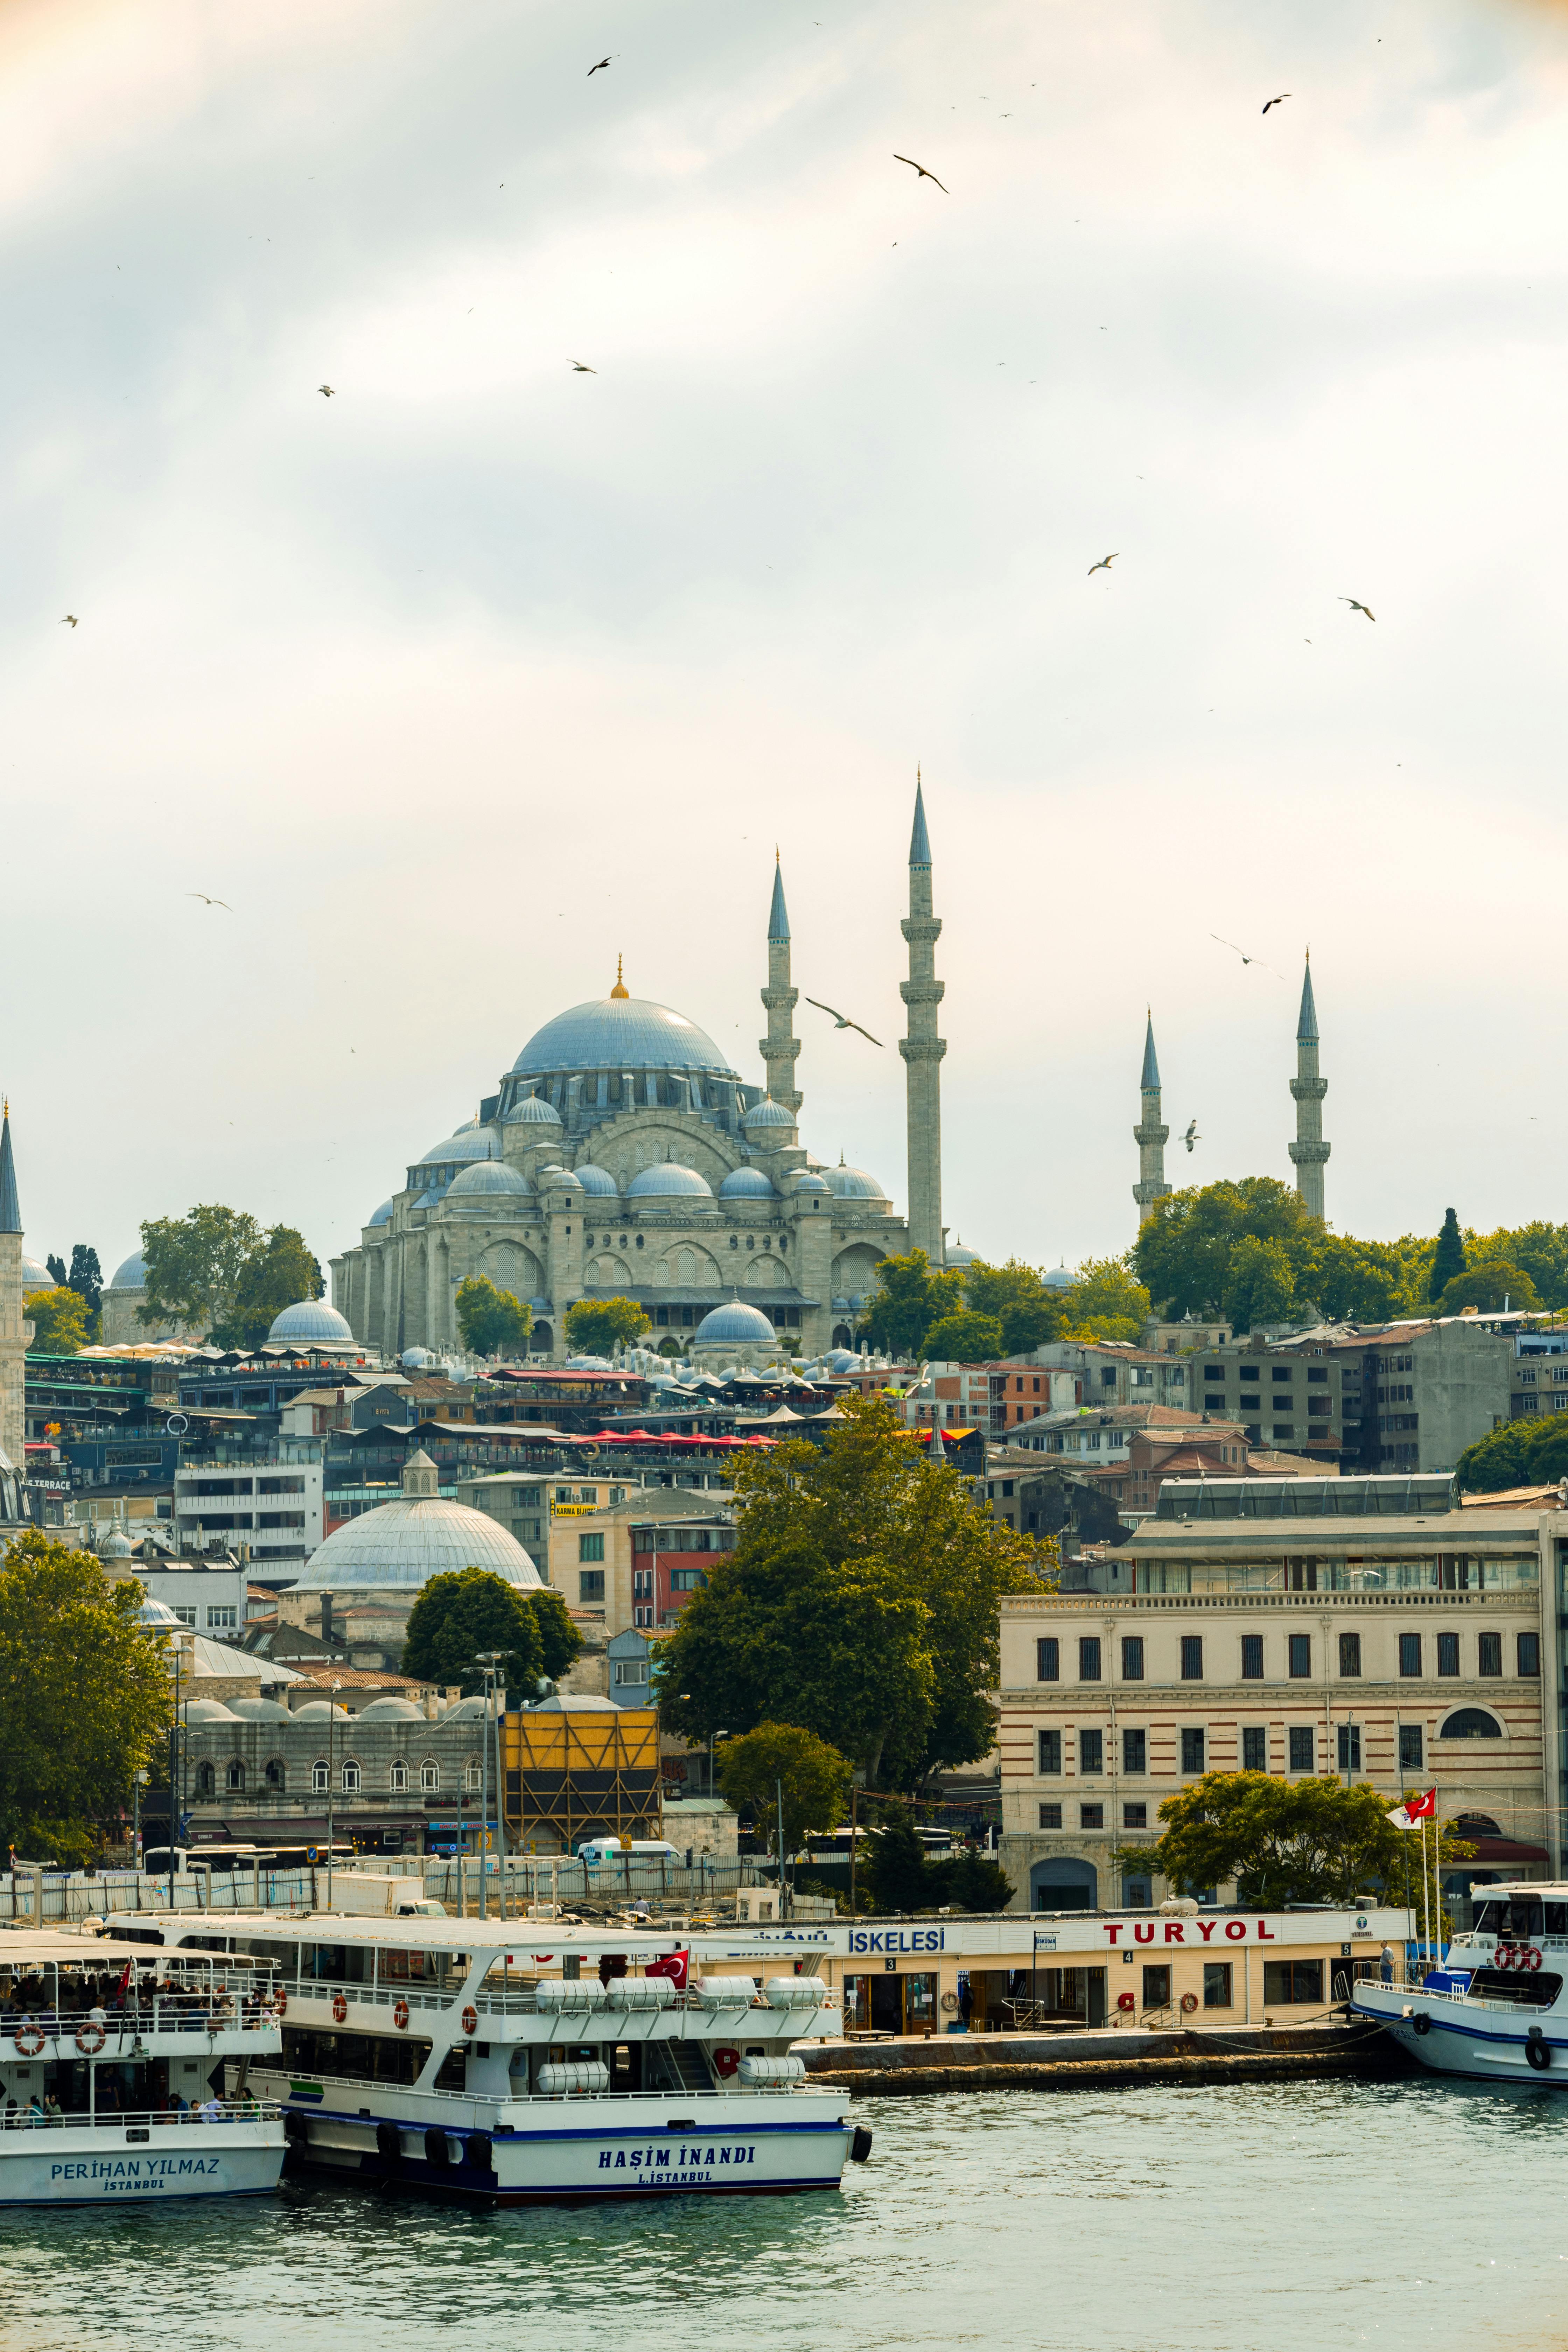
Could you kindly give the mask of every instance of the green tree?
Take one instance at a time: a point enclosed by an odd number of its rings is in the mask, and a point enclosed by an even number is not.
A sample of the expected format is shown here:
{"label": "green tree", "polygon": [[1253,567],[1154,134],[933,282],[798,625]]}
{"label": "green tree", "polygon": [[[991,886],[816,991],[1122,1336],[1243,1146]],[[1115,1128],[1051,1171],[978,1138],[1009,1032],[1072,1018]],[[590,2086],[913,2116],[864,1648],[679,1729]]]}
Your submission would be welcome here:
{"label": "green tree", "polygon": [[466,1348],[480,1357],[495,1357],[525,1352],[531,1326],[528,1316],[513,1293],[501,1290],[486,1276],[469,1276],[460,1284],[456,1294],[455,1306],[459,1331]]}
{"label": "green tree", "polygon": [[1457,1465],[1457,1479],[1461,1491],[1471,1493],[1498,1492],[1526,1486],[1552,1484],[1568,1476],[1568,1430],[1563,1418],[1554,1415],[1543,1418],[1524,1417],[1502,1423],[1460,1454]]}
{"label": "green tree", "polygon": [[1287,1320],[1296,1294],[1290,1259],[1281,1243],[1244,1235],[1237,1242],[1231,1253],[1223,1303],[1223,1313],[1237,1332],[1247,1332],[1261,1325]]}
{"label": "green tree", "polygon": [[1467,1256],[1455,1209],[1450,1205],[1447,1210],[1437,1238],[1430,1269],[1428,1297],[1439,1298],[1449,1283],[1467,1270]]}
{"label": "green tree", "polygon": [[529,1595],[492,1572],[472,1567],[431,1577],[422,1589],[408,1618],[400,1671],[412,1678],[447,1685],[460,1685],[467,1696],[485,1688],[478,1654],[500,1651],[500,1680],[510,1694],[522,1697],[531,1693],[544,1672],[544,1645]]}
{"label": "green tree", "polygon": [[1471,1306],[1484,1311],[1498,1311],[1507,1305],[1516,1309],[1534,1309],[1540,1304],[1531,1278],[1521,1267],[1501,1261],[1476,1265],[1453,1278],[1444,1288],[1438,1307],[1444,1315],[1457,1315]]}
{"label": "green tree", "polygon": [[89,1316],[85,1303],[77,1292],[68,1287],[59,1287],[32,1294],[25,1302],[25,1314],[36,1328],[27,1353],[41,1356],[72,1355],[88,1343]]}
{"label": "green tree", "polygon": [[925,1250],[917,1248],[907,1255],[886,1257],[877,1268],[877,1286],[868,1302],[863,1328],[873,1343],[896,1358],[913,1362],[922,1357],[927,1331],[944,1316],[961,1311],[963,1305],[963,1280],[958,1269],[933,1271]]}
{"label": "green tree", "polygon": [[274,1319],[289,1305],[324,1296],[325,1281],[319,1263],[297,1230],[280,1224],[269,1229],[241,1265],[230,1312],[212,1327],[213,1342],[225,1349],[253,1349],[265,1343]]}
{"label": "green tree", "polygon": [[133,1622],[144,1591],[133,1579],[110,1584],[100,1561],[34,1529],[14,1540],[0,1565],[0,1846],[11,1845],[26,1857],[81,1861],[109,1839],[130,1800],[134,1773],[152,1761],[169,1720],[171,1699],[162,1645]]}
{"label": "green tree", "polygon": [[1016,1889],[1001,1865],[980,1853],[967,1849],[941,1866],[943,1900],[969,1913],[992,1913],[1005,1910]]}
{"label": "green tree", "polygon": [[[1491,1262],[1508,1262],[1531,1276],[1542,1305],[1556,1309],[1568,1306],[1568,1225],[1538,1221],[1518,1229],[1502,1228],[1484,1235],[1467,1234],[1468,1263],[1478,1265]],[[1434,1286],[1439,1296],[1442,1286]]]}
{"label": "green tree", "polygon": [[999,1678],[999,1601],[1005,1592],[1047,1590],[1056,1548],[1019,1535],[990,1517],[948,1464],[930,1462],[882,1399],[847,1399],[844,1422],[823,1443],[785,1444],[737,1465],[738,1539],[662,1644],[662,1684],[687,1696],[666,1702],[666,1720],[690,1738],[704,1741],[719,1726],[742,1730],[762,1721],[793,1722],[815,1732],[862,1767],[870,1781],[890,1773],[893,1786],[914,1788],[931,1771],[988,1754],[997,1716],[989,1697]]}
{"label": "green tree", "polygon": [[927,1330],[921,1353],[929,1360],[973,1364],[998,1360],[1004,1352],[1003,1326],[999,1320],[966,1308],[942,1317]]}
{"label": "green tree", "polygon": [[71,1263],[67,1283],[82,1297],[90,1313],[96,1317],[101,1302],[102,1275],[97,1253],[92,1247],[78,1243],[73,1245]]}
{"label": "green tree", "polygon": [[255,1217],[218,1204],[200,1204],[183,1218],[166,1218],[142,1223],[141,1229],[147,1303],[137,1311],[142,1324],[174,1320],[204,1333],[231,1323],[242,1275],[247,1262],[263,1244],[263,1232]]}
{"label": "green tree", "polygon": [[45,1265],[58,1288],[68,1286],[68,1272],[64,1260],[53,1253],[47,1255]]}
{"label": "green tree", "polygon": [[1413,1265],[1407,1245],[1364,1242],[1322,1230],[1294,1266],[1297,1291],[1310,1297],[1329,1320],[1387,1321],[1418,1310],[1417,1298],[1425,1296],[1425,1272]]}
{"label": "green tree", "polygon": [[975,1313],[999,1321],[1002,1333],[1001,1357],[1025,1355],[1061,1336],[1068,1320],[1061,1290],[1047,1286],[1038,1271],[1012,1257],[1000,1266],[976,1259],[960,1271],[965,1306]]}
{"label": "green tree", "polygon": [[[1294,1904],[1350,1902],[1361,1895],[1384,1889],[1398,1901],[1408,1857],[1402,1832],[1387,1819],[1388,1799],[1365,1782],[1347,1790],[1335,1777],[1321,1776],[1291,1780],[1262,1772],[1210,1772],[1166,1799],[1158,1809],[1164,1832],[1155,1843],[1119,1849],[1116,1862],[1129,1876],[1158,1873],[1180,1894],[1192,1895],[1234,1880],[1243,1902],[1262,1909],[1286,1908]],[[1468,1859],[1474,1850],[1456,1840],[1444,1846],[1444,1860]]]}
{"label": "green tree", "polygon": [[836,1831],[847,1815],[852,1775],[849,1761],[830,1744],[795,1725],[769,1721],[717,1746],[714,1769],[724,1799],[736,1811],[749,1811],[771,1853],[778,1854],[779,1793],[782,1788],[784,1853],[795,1853],[813,1832]]}
{"label": "green tree", "polygon": [[545,1587],[526,1595],[540,1633],[542,1653],[542,1673],[549,1680],[557,1681],[583,1653],[584,1639],[572,1621],[562,1595],[552,1588]]}
{"label": "green tree", "polygon": [[1151,1292],[1132,1275],[1127,1257],[1085,1260],[1071,1289],[1063,1295],[1068,1329],[1073,1337],[1131,1341],[1139,1339],[1151,1312]]}
{"label": "green tree", "polygon": [[1173,1192],[1159,1200],[1142,1227],[1131,1256],[1137,1276],[1168,1315],[1208,1317],[1219,1314],[1227,1287],[1232,1251],[1243,1237],[1282,1243],[1293,1263],[1305,1259],[1324,1233],[1294,1190],[1274,1178],[1248,1178]]}
{"label": "green tree", "polygon": [[564,1326],[567,1343],[574,1353],[609,1356],[616,1345],[634,1345],[651,1327],[651,1318],[641,1306],[628,1297],[618,1297],[597,1300],[581,1298],[567,1308]]}
{"label": "green tree", "polygon": [[882,1822],[868,1838],[857,1870],[858,1895],[862,1890],[876,1913],[908,1913],[934,1907],[946,1899],[942,1872],[929,1861],[908,1807],[887,1807]]}

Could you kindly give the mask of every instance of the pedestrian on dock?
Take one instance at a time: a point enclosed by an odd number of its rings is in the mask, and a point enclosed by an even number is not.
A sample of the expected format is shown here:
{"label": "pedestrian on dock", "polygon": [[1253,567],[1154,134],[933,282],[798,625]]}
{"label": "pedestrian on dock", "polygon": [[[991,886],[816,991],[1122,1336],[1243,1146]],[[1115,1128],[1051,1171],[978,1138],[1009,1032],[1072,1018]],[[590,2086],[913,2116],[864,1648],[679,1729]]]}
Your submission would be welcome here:
{"label": "pedestrian on dock", "polygon": [[1393,1984],[1394,1970],[1394,1956],[1392,1946],[1385,1942],[1382,1947],[1380,1958],[1380,1980],[1385,1984]]}

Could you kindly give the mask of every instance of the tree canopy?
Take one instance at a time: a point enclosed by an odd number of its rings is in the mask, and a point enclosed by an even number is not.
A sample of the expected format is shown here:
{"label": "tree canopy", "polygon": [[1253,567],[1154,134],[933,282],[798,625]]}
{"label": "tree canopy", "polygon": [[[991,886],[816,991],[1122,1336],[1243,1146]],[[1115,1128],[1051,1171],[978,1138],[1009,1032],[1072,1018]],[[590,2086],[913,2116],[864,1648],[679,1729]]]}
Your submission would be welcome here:
{"label": "tree canopy", "polygon": [[1309,1213],[1299,1193],[1275,1178],[1251,1178],[1177,1191],[1157,1201],[1133,1250],[1134,1266],[1166,1315],[1224,1316],[1239,1330],[1289,1318],[1309,1303],[1330,1319],[1387,1320],[1420,1311],[1427,1294],[1435,1242],[1410,1234],[1390,1244],[1334,1234]]}
{"label": "tree canopy", "polygon": [[[1244,1903],[1272,1910],[1295,1904],[1347,1902],[1384,1888],[1398,1900],[1409,1858],[1405,1833],[1387,1820],[1389,1799],[1366,1782],[1348,1789],[1329,1775],[1290,1780],[1265,1772],[1210,1772],[1164,1800],[1158,1811],[1164,1832],[1154,1843],[1120,1848],[1117,1859],[1125,1874],[1145,1876],[1155,1870],[1181,1895],[1194,1895],[1234,1880]],[[1467,1860],[1474,1851],[1445,1831],[1443,1862]]]}
{"label": "tree canopy", "polygon": [[81,1296],[90,1314],[96,1317],[101,1303],[102,1276],[98,1254],[91,1246],[78,1243],[73,1245],[69,1272],[65,1278],[67,1285]]}
{"label": "tree canopy", "polygon": [[171,1690],[162,1646],[133,1622],[145,1593],[133,1579],[110,1584],[99,1560],[35,1529],[13,1541],[0,1566],[0,1843],[28,1857],[82,1863],[109,1838],[130,1802],[133,1774],[153,1759],[171,1716]]}
{"label": "tree canopy", "polygon": [[141,1228],[147,1301],[137,1312],[144,1325],[171,1319],[202,1332],[224,1347],[252,1348],[264,1342],[271,1321],[282,1308],[301,1299],[321,1297],[325,1286],[320,1265],[297,1230],[281,1224],[264,1230],[255,1216],[218,1204],[197,1204],[184,1217],[144,1222]]}
{"label": "tree canopy", "polygon": [[1533,1309],[1541,1304],[1530,1274],[1505,1260],[1489,1260],[1472,1265],[1448,1282],[1442,1292],[1438,1308],[1445,1315],[1457,1315],[1468,1307],[1492,1312],[1505,1308]]}
{"label": "tree canopy", "polygon": [[1127,1257],[1086,1260],[1077,1270],[1074,1285],[1058,1294],[1063,1301],[1066,1336],[1075,1339],[1133,1341],[1140,1338],[1152,1309],[1151,1293],[1131,1270]]}
{"label": "tree canopy", "polygon": [[490,1358],[525,1353],[531,1327],[529,1316],[514,1294],[500,1289],[486,1276],[468,1276],[459,1286],[455,1296],[455,1308],[459,1332],[465,1347],[477,1355]]}
{"label": "tree canopy", "polygon": [[1499,1425],[1460,1454],[1456,1466],[1458,1488],[1470,1493],[1499,1492],[1520,1486],[1550,1484],[1568,1476],[1568,1416],[1521,1417]]}
{"label": "tree canopy", "polygon": [[934,1271],[925,1250],[918,1248],[906,1255],[887,1256],[877,1268],[877,1286],[867,1303],[863,1329],[873,1343],[896,1358],[913,1361],[924,1357],[926,1334],[942,1317],[963,1311],[964,1281],[957,1269]]}
{"label": "tree canopy", "polygon": [[214,1325],[211,1336],[219,1347],[249,1349],[264,1345],[274,1318],[288,1307],[301,1300],[320,1298],[326,1289],[321,1268],[299,1231],[279,1224],[268,1230],[240,1267],[230,1314]]}
{"label": "tree canopy", "polygon": [[763,1722],[748,1732],[721,1742],[715,1750],[715,1772],[723,1798],[736,1811],[748,1811],[769,1852],[778,1854],[779,1797],[782,1790],[784,1853],[795,1853],[811,1833],[835,1832],[847,1817],[852,1774],[849,1760],[827,1742],[791,1723]]}
{"label": "tree canopy", "polygon": [[999,1865],[983,1854],[967,1849],[942,1859],[929,1858],[908,1808],[889,1806],[873,1834],[867,1839],[857,1874],[858,1904],[879,1913],[919,1912],[946,1905],[968,1912],[995,1912],[1005,1908],[1015,1888]]}
{"label": "tree canopy", "polygon": [[998,1319],[967,1309],[943,1315],[930,1327],[922,1343],[921,1353],[927,1360],[971,1364],[997,1360],[1004,1352],[1003,1326]]}
{"label": "tree canopy", "polygon": [[513,1698],[528,1698],[542,1676],[556,1677],[581,1651],[582,1643],[557,1593],[521,1590],[490,1571],[473,1567],[432,1577],[422,1590],[409,1615],[400,1670],[407,1676],[445,1685],[460,1685],[466,1695],[476,1695],[485,1688],[479,1654],[498,1652],[500,1682]]}
{"label": "tree canopy", "polygon": [[25,1316],[34,1326],[35,1335],[26,1352],[40,1356],[74,1354],[89,1342],[90,1319],[86,1303],[77,1291],[63,1286],[33,1294],[25,1301]]}
{"label": "tree canopy", "polygon": [[740,1732],[763,1722],[793,1723],[816,1733],[876,1778],[910,1789],[937,1769],[979,1759],[993,1744],[1001,1594],[1046,1589],[1056,1551],[993,1520],[948,1464],[930,1462],[882,1399],[844,1401],[845,1422],[821,1444],[795,1443],[738,1464],[735,1475],[739,1526],[735,1551],[721,1556],[661,1648],[661,1685],[687,1696],[665,1701],[666,1721],[698,1741],[721,1726]]}
{"label": "tree canopy", "polygon": [[1047,1285],[1037,1270],[1012,1257],[1000,1266],[977,1259],[960,1270],[964,1303],[973,1312],[999,1321],[1003,1341],[998,1354],[1003,1357],[1023,1355],[1062,1336],[1068,1320],[1062,1290]]}
{"label": "tree canopy", "polygon": [[567,1308],[564,1326],[566,1339],[574,1352],[608,1356],[616,1345],[634,1345],[652,1328],[650,1317],[642,1307],[629,1297],[616,1297],[601,1299],[578,1299]]}
{"label": "tree canopy", "polygon": [[1446,1209],[1443,1223],[1436,1242],[1429,1276],[1429,1292],[1435,1297],[1440,1297],[1448,1284],[1466,1271],[1468,1260],[1455,1209],[1450,1206]]}

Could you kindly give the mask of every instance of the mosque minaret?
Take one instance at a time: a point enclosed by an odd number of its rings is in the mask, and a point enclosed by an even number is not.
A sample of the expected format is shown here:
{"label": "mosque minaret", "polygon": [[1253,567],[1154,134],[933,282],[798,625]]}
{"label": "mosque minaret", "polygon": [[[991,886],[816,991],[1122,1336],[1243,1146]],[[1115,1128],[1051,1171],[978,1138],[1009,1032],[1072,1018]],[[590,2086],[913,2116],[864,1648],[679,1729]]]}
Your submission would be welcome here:
{"label": "mosque minaret", "polygon": [[1162,1122],[1162,1085],[1152,1030],[1151,1009],[1148,1014],[1145,1043],[1140,1085],[1142,1117],[1132,1134],[1140,1148],[1140,1181],[1131,1190],[1139,1210],[1140,1228],[1152,1213],[1155,1202],[1173,1189],[1164,1178],[1164,1147],[1169,1138],[1169,1128]]}
{"label": "mosque minaret", "polygon": [[1298,1072],[1289,1087],[1297,1106],[1297,1137],[1288,1149],[1297,1171],[1297,1188],[1310,1213],[1321,1220],[1324,1215],[1324,1167],[1331,1148],[1322,1138],[1321,1106],[1328,1084],[1319,1074],[1319,1034],[1309,954],[1307,958],[1297,1032]]}
{"label": "mosque minaret", "polygon": [[924,1249],[933,1265],[945,1262],[942,1215],[940,1067],[947,1044],[937,1033],[938,1008],[945,988],[935,977],[934,949],[943,925],[932,913],[931,858],[919,775],[909,863],[910,915],[900,925],[909,948],[909,978],[900,988],[908,1011],[907,1034],[899,1047],[907,1067],[907,1209],[910,1247]]}
{"label": "mosque minaret", "polygon": [[768,1034],[758,1044],[767,1075],[767,1091],[772,1099],[794,1113],[800,1109],[804,1098],[795,1085],[795,1065],[800,1052],[800,1042],[794,1033],[793,1020],[800,992],[791,984],[791,937],[780,864],[775,854],[775,871],[768,930],[768,983],[760,995],[768,1016]]}

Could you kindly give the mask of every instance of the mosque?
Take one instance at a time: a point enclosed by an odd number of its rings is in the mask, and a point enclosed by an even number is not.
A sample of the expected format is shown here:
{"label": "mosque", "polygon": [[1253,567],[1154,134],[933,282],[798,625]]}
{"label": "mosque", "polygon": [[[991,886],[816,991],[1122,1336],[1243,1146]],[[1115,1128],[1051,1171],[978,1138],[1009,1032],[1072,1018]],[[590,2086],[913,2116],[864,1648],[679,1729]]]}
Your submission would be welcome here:
{"label": "mosque", "polygon": [[405,1183],[373,1213],[356,1246],[331,1260],[332,1302],[360,1345],[386,1356],[458,1343],[454,1298],[464,1278],[483,1276],[523,1303],[531,1316],[531,1352],[564,1360],[564,1314],[574,1300],[628,1297],[646,1308],[658,1336],[700,1333],[705,1317],[727,1299],[752,1310],[749,1328],[808,1356],[853,1344],[882,1259],[921,1246],[935,1265],[946,1263],[942,1213],[938,1009],[931,857],[919,782],[909,857],[907,1015],[908,1218],[899,1218],[882,1183],[861,1169],[816,1160],[800,1141],[791,937],[781,870],[775,870],[766,945],[764,1087],[747,1084],[701,1028],[683,1013],[630,993],[619,973],[608,995],[557,1014],[536,1032],[469,1121],[407,1166]]}

